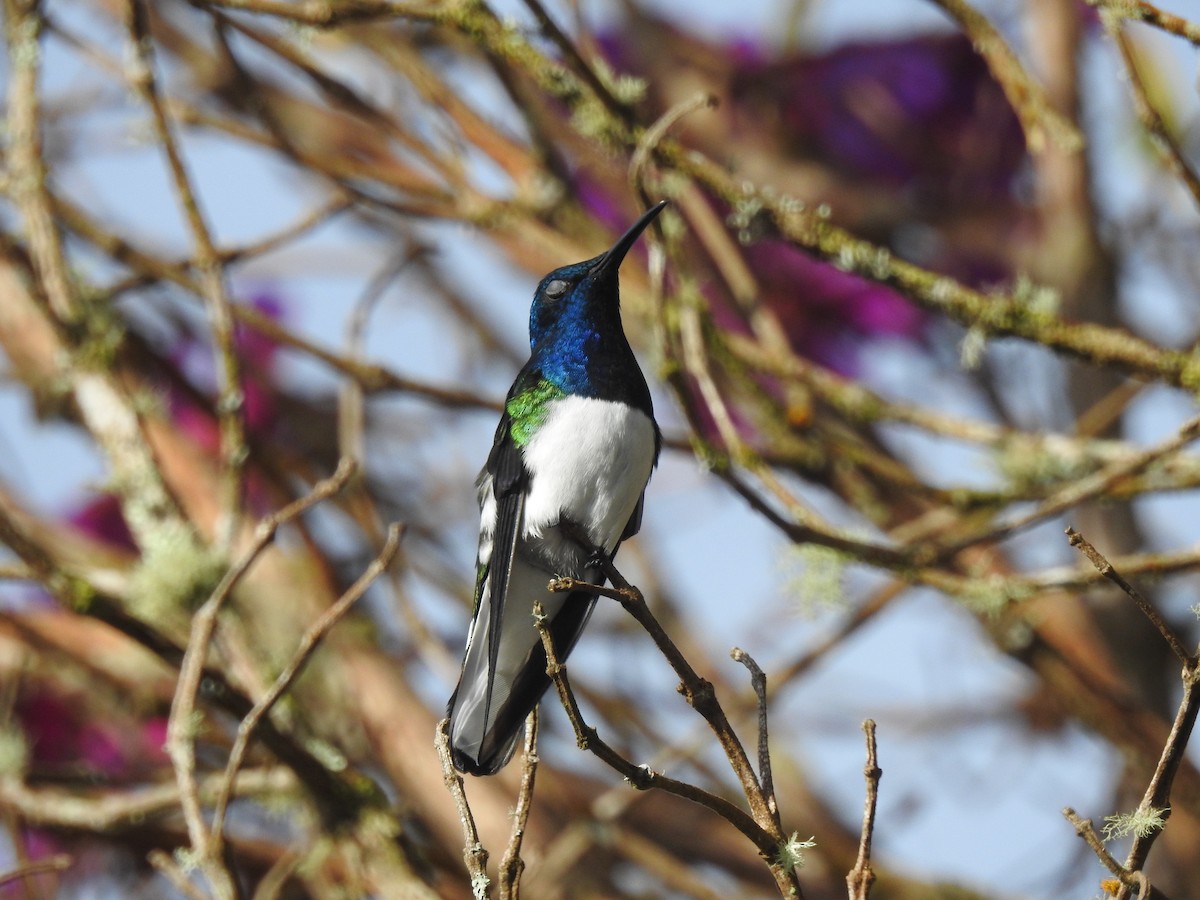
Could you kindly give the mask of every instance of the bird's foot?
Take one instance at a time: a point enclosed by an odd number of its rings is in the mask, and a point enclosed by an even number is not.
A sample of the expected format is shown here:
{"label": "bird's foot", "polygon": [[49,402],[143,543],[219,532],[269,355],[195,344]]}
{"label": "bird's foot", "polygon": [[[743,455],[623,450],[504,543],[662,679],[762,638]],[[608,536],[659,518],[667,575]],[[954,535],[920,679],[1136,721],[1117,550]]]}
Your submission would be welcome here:
{"label": "bird's foot", "polygon": [[581,525],[569,519],[562,517],[557,524],[557,528],[562,535],[581,549],[587,554],[585,568],[589,570],[596,569],[604,571],[610,562],[610,556],[603,548],[593,543],[586,531]]}

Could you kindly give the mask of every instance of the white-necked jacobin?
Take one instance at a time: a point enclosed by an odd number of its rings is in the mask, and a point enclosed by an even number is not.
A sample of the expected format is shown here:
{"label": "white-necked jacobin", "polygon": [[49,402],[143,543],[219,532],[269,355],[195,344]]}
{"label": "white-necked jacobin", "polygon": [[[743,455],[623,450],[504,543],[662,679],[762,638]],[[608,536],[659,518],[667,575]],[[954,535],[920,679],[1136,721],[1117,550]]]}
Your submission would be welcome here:
{"label": "white-necked jacobin", "polygon": [[644,491],[662,444],[648,388],[623,330],[619,310],[618,268],[641,233],[667,204],[663,201],[648,210],[603,255],[552,271],[537,285],[530,313],[530,356],[508,393],[490,454],[477,482],[481,515],[473,615],[458,685],[447,706],[452,759],[460,770],[477,775],[494,774],[510,760],[525,719],[549,687],[544,650],[533,620],[533,605],[541,602],[560,662],[573,649],[597,599],[587,592],[551,593],[546,586],[553,577],[571,577],[593,583],[604,583],[598,552],[611,559],[620,543],[640,530]]}

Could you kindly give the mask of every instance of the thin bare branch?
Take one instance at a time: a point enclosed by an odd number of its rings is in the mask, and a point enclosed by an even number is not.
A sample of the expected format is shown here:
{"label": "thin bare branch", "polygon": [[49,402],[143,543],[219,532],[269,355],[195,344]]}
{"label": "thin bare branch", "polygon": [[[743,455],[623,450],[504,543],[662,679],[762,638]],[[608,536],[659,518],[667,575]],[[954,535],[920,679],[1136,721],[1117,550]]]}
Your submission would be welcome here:
{"label": "thin bare branch", "polygon": [[1072,527],[1067,527],[1066,532],[1069,544],[1082,552],[1101,575],[1119,588],[1132,599],[1139,609],[1151,622],[1160,633],[1184,668],[1194,668],[1197,663],[1196,656],[1187,652],[1181,640],[1154,605],[1148,600],[1085,538]]}
{"label": "thin bare branch", "polygon": [[214,808],[212,826],[214,853],[219,851],[223,832],[226,812],[236,778],[256,729],[273,707],[293,685],[326,635],[343,618],[377,578],[387,570],[394,560],[399,548],[404,529],[400,524],[394,524],[389,527],[383,547],[359,577],[303,634],[295,651],[270,688],[240,722],[225,770],[221,787]]}
{"label": "thin bare branch", "polygon": [[520,854],[531,810],[537,768],[539,761],[537,753],[538,711],[536,707],[528,717],[522,753],[522,777],[516,808],[513,815],[513,827],[509,843],[501,860],[498,876],[499,893],[501,900],[518,900],[520,893],[520,881],[526,865]]}
{"label": "thin bare branch", "polygon": [[464,836],[463,858],[470,876],[472,893],[476,900],[485,900],[492,896],[492,883],[487,871],[488,852],[480,840],[474,817],[465,794],[463,778],[454,768],[449,747],[448,718],[438,722],[435,739],[435,744],[441,764],[445,784],[454,799]]}
{"label": "thin bare branch", "polygon": [[862,725],[866,738],[866,763],[864,769],[866,785],[866,797],[858,853],[855,864],[846,877],[849,900],[867,900],[876,876],[871,864],[871,855],[874,832],[879,783],[883,772],[878,765],[876,741],[876,723],[868,718]]}
{"label": "thin bare branch", "polygon": [[[315,505],[340,491],[355,472],[355,466],[344,459],[333,475],[315,485],[308,494],[260,521],[256,527],[250,545],[227,571],[210,596],[193,617],[191,631],[169,717],[166,747],[172,762],[180,792],[183,811],[193,849],[199,854],[201,860],[209,860],[218,879],[222,870],[211,852],[213,844],[212,835],[202,815],[195,770],[195,745],[198,722],[196,702],[209,650],[221,610],[236,586],[273,539],[278,529]],[[226,889],[232,893],[231,881]]]}
{"label": "thin bare branch", "polygon": [[196,249],[195,263],[211,326],[218,373],[218,393],[216,407],[219,425],[222,474],[221,519],[217,526],[218,544],[226,554],[232,549],[241,518],[243,468],[248,455],[243,415],[245,400],[240,377],[240,365],[234,340],[234,321],[225,284],[224,264],[203,213],[170,120],[160,94],[155,71],[154,43],[149,24],[150,11],[144,0],[127,0],[126,19],[134,65],[128,79],[150,109],[158,144],[165,155],[179,202],[184,211]]}
{"label": "thin bare branch", "polygon": [[18,867],[4,872],[0,872],[0,887],[40,875],[57,873],[67,870],[73,863],[73,859],[69,855],[61,853],[44,859],[24,863]]}

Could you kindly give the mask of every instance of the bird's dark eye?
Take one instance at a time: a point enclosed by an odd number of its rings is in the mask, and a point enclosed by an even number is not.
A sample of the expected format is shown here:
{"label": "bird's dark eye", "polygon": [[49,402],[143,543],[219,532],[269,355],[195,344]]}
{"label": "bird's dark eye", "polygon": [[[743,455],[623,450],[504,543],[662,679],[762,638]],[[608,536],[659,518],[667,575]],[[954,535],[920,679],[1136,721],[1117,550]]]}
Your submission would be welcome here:
{"label": "bird's dark eye", "polygon": [[549,282],[546,286],[544,292],[545,296],[549,299],[556,300],[562,298],[568,290],[568,283],[560,279],[556,279]]}

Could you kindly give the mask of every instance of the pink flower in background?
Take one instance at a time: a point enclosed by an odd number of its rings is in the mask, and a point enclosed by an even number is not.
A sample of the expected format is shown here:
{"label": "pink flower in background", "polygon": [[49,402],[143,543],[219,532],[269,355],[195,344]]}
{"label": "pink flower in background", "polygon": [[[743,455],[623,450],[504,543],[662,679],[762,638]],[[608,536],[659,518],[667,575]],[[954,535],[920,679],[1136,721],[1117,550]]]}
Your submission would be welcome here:
{"label": "pink flower in background", "polygon": [[118,549],[136,551],[137,547],[123,515],[118,498],[111,494],[103,494],[86,501],[74,511],[68,514],[67,519],[80,532],[94,539]]}
{"label": "pink flower in background", "polygon": [[162,739],[165,735],[165,717],[153,716],[130,727],[131,722],[94,720],[85,694],[66,694],[39,685],[20,693],[13,712],[29,743],[32,774],[45,776],[99,778],[118,780],[135,778],[168,763],[162,748]]}
{"label": "pink flower in background", "polygon": [[816,259],[779,240],[765,239],[744,247],[744,255],[760,286],[763,299],[774,311],[797,353],[844,374],[854,374],[858,351],[868,339],[877,337],[920,338],[926,319],[925,315],[905,299],[884,285],[841,271],[832,265]]}
{"label": "pink flower in background", "polygon": [[[234,333],[234,345],[240,367],[241,386],[244,398],[243,415],[248,435],[267,435],[277,420],[274,384],[274,366],[279,347],[275,341],[246,326],[236,325]],[[174,386],[169,396],[172,419],[197,443],[213,454],[218,451],[220,442],[217,421],[208,409],[198,404],[192,396]],[[186,335],[171,351],[170,356],[178,368],[208,397],[214,397],[216,390],[216,364],[211,343]],[[251,299],[248,304],[271,319],[280,320],[284,314],[284,302],[273,294],[261,293]]]}
{"label": "pink flower in background", "polygon": [[[831,204],[833,220],[907,260],[980,287],[1011,279],[1007,260],[993,257],[994,234],[1020,227],[1022,178],[1027,160],[1022,130],[1002,91],[966,37],[951,33],[847,44],[820,53],[778,53],[765,42],[736,37],[711,43],[642,13],[631,13],[631,19],[601,37],[600,45],[616,70],[647,78],[651,117],[704,83],[724,101],[721,109],[681,121],[691,140],[719,161],[726,159],[730,132],[750,156],[730,163],[805,198],[813,189],[805,179],[820,171],[816,196]],[[741,248],[764,301],[778,318],[796,353],[849,376],[858,372],[861,355],[881,339],[921,342],[929,318],[889,287],[841,270],[767,234]],[[632,214],[613,200],[628,188],[580,172],[575,175],[576,193],[592,215],[615,229]],[[715,285],[708,292],[721,327],[744,329],[737,313],[723,302]]]}
{"label": "pink flower in background", "polygon": [[905,188],[920,202],[977,203],[1010,196],[1025,158],[1024,134],[1002,91],[966,37],[954,34],[844,45],[825,54],[789,57],[766,63],[752,62],[733,75],[734,101],[752,117],[768,111],[792,154],[815,157],[845,173]]}

